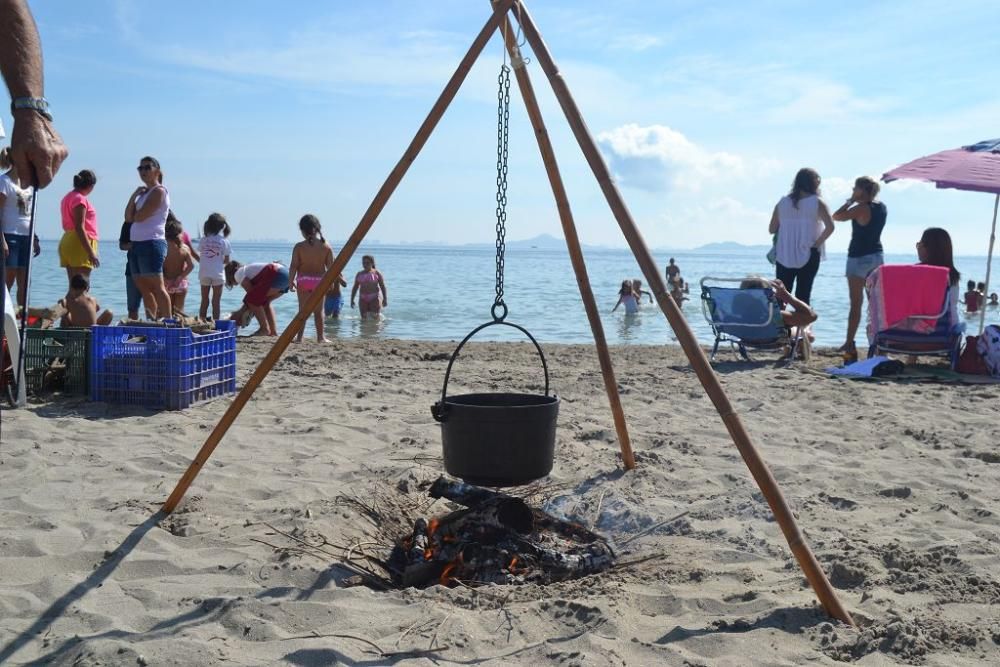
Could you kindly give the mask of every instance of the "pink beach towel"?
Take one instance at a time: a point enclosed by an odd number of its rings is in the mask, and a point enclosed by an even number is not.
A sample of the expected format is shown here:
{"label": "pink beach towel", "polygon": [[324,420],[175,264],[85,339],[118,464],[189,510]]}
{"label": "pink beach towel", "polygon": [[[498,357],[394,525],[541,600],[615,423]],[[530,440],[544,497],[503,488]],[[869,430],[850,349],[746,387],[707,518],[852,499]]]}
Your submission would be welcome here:
{"label": "pink beach towel", "polygon": [[[869,337],[873,338],[875,333],[889,329],[899,328],[922,333],[933,331],[937,325],[938,317],[942,312],[949,287],[950,273],[947,267],[923,265],[883,265],[870,274],[866,285],[869,295]],[[909,319],[919,317],[928,319]]]}

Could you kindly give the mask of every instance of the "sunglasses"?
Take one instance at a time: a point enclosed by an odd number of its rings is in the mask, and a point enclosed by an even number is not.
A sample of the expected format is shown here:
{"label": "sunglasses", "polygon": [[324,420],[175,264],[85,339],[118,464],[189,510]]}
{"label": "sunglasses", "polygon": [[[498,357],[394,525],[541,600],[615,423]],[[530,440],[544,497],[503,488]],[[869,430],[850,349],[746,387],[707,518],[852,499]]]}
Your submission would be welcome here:
{"label": "sunglasses", "polygon": [[141,172],[146,171],[151,171],[154,167],[151,165],[140,165],[137,167],[137,171]]}

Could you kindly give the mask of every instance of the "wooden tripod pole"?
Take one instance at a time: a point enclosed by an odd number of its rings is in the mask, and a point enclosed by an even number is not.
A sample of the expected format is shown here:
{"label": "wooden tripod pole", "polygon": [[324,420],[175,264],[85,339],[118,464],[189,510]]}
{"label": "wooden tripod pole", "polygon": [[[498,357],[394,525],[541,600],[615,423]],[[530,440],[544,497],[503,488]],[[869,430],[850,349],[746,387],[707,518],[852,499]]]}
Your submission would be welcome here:
{"label": "wooden tripod pole", "polygon": [[828,615],[854,625],[853,619],[841,604],[819,564],[807,544],[782,493],[768,467],[752,442],[739,417],[733,409],[707,358],[679,309],[667,292],[665,282],[621,196],[566,84],[524,4],[518,0],[514,13],[542,69],[548,78],[565,116],[650,287],[696,373],[770,507],[805,575]]}
{"label": "wooden tripod pole", "polygon": [[354,231],[335,259],[333,264],[290,324],[283,332],[224,414],[162,507],[164,513],[169,514],[177,507],[190,485],[252,395],[322,300],[368,232],[453,99],[477,58],[496,30],[501,19],[513,4],[514,0],[502,0],[476,38],[437,100],[400,160],[382,185]]}
{"label": "wooden tripod pole", "polygon": [[605,388],[609,400],[625,470],[632,470],[636,465],[612,363],[599,312],[591,286],[571,209],[556,159],[527,70],[521,59],[509,18],[505,14],[501,28],[519,87],[538,145],[556,203],[565,239],[585,310],[594,339]]}

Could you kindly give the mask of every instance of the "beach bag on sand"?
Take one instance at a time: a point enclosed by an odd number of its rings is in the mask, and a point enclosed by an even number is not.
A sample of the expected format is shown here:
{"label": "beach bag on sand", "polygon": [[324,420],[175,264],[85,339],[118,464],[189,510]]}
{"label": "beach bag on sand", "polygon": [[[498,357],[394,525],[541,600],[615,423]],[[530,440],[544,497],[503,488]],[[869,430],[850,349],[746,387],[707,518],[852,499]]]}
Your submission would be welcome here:
{"label": "beach bag on sand", "polygon": [[965,345],[956,365],[955,370],[960,373],[967,374],[986,375],[990,374],[983,357],[978,350],[978,344],[979,336],[967,336]]}
{"label": "beach bag on sand", "polygon": [[994,325],[989,325],[985,329],[982,335],[979,336],[976,347],[979,356],[982,362],[991,376],[1000,378],[1000,326]]}

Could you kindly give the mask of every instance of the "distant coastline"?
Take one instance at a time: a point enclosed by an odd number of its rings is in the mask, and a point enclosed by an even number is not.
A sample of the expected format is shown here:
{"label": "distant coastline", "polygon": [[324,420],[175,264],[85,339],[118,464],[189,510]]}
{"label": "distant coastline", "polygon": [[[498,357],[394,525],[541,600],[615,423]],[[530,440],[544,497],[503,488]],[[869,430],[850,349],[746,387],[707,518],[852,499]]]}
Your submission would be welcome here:
{"label": "distant coastline", "polygon": [[[682,248],[654,247],[649,250],[658,255],[743,255],[758,254],[762,256],[767,253],[771,246],[767,245],[750,245],[729,241],[720,241],[706,244],[692,248]],[[366,246],[382,246],[392,248],[434,248],[479,249],[493,248],[495,243],[487,242],[458,244],[429,241],[405,242],[393,242],[374,239],[366,240],[362,243]],[[566,250],[565,240],[549,234],[543,234],[527,239],[506,240],[507,249],[533,249],[555,251]],[[253,238],[249,239],[238,239],[233,242],[242,245],[277,245],[290,246],[302,239],[280,239]],[[628,246],[614,246],[581,244],[584,251],[628,251]],[[955,257],[986,260],[986,254],[962,254]],[[328,239],[335,248],[342,247],[347,239]],[[104,238],[99,243],[117,246],[117,238]],[[58,243],[60,239],[39,235],[40,241]],[[847,254],[845,250],[828,250],[830,255],[837,256]],[[906,251],[897,252],[887,251],[887,255],[906,255]]]}

